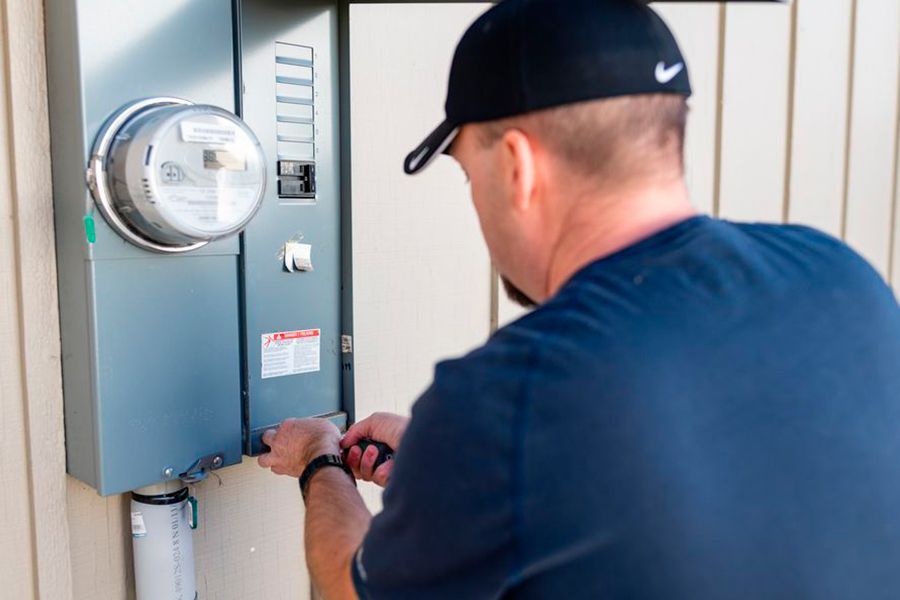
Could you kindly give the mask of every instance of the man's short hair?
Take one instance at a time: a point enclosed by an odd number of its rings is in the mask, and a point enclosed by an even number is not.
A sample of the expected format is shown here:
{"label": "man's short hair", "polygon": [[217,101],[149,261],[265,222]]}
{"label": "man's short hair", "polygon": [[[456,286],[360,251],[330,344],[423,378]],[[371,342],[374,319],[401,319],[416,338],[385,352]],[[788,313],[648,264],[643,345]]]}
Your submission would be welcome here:
{"label": "man's short hair", "polygon": [[661,173],[668,175],[676,168],[679,176],[683,171],[684,138],[688,109],[686,96],[667,94],[649,94],[590,101],[556,107],[509,118],[478,124],[481,141],[488,146],[494,144],[510,129],[519,129],[536,138],[553,154],[561,159],[574,173],[601,182],[621,182],[652,177]]}

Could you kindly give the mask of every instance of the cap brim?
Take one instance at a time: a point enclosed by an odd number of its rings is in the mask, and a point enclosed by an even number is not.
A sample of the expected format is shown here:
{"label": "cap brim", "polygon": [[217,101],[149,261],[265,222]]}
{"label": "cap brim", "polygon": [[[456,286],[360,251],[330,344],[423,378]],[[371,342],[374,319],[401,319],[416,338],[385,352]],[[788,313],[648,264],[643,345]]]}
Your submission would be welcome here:
{"label": "cap brim", "polygon": [[437,156],[445,151],[455,139],[459,129],[456,124],[445,120],[414,150],[407,156],[404,162],[404,169],[407,174],[411,175],[419,172],[429,165]]}

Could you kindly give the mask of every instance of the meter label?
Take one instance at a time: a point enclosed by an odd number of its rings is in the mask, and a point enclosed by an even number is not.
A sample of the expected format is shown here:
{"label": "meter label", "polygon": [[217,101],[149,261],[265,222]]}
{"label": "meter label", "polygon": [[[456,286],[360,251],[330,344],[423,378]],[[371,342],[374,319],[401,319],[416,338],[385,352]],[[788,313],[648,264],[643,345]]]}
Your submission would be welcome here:
{"label": "meter label", "polygon": [[217,119],[224,124],[219,125],[193,121],[185,121],[180,123],[182,139],[186,142],[197,143],[231,144],[235,143],[238,129],[225,123],[224,119]]}
{"label": "meter label", "polygon": [[262,349],[262,379],[314,372],[320,371],[320,347],[321,331],[317,329],[271,333],[261,335]]}
{"label": "meter label", "polygon": [[160,200],[178,223],[206,232],[214,233],[219,228],[230,227],[244,219],[254,208],[256,194],[254,189],[233,187],[203,187],[180,185],[164,186]]}

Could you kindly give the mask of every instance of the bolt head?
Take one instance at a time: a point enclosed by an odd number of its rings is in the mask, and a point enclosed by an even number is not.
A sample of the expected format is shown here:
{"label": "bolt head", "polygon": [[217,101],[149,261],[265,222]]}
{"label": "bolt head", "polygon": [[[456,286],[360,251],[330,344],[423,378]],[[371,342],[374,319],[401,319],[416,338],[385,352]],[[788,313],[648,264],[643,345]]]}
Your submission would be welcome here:
{"label": "bolt head", "polygon": [[223,462],[223,460],[221,456],[215,456],[213,459],[212,463],[215,468],[221,467]]}
{"label": "bolt head", "polygon": [[163,471],[163,476],[167,479],[171,479],[174,475],[174,469],[171,467],[166,467]]}

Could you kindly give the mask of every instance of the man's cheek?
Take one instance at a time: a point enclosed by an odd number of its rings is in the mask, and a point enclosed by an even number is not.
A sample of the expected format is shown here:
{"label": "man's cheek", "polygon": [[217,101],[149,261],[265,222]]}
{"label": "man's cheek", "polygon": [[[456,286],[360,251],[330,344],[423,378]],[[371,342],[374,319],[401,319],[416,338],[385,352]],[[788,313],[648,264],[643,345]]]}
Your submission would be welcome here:
{"label": "man's cheek", "polygon": [[493,204],[489,196],[483,191],[473,186],[473,203],[483,235],[490,246],[493,246],[496,228],[494,224],[497,215],[494,215]]}

